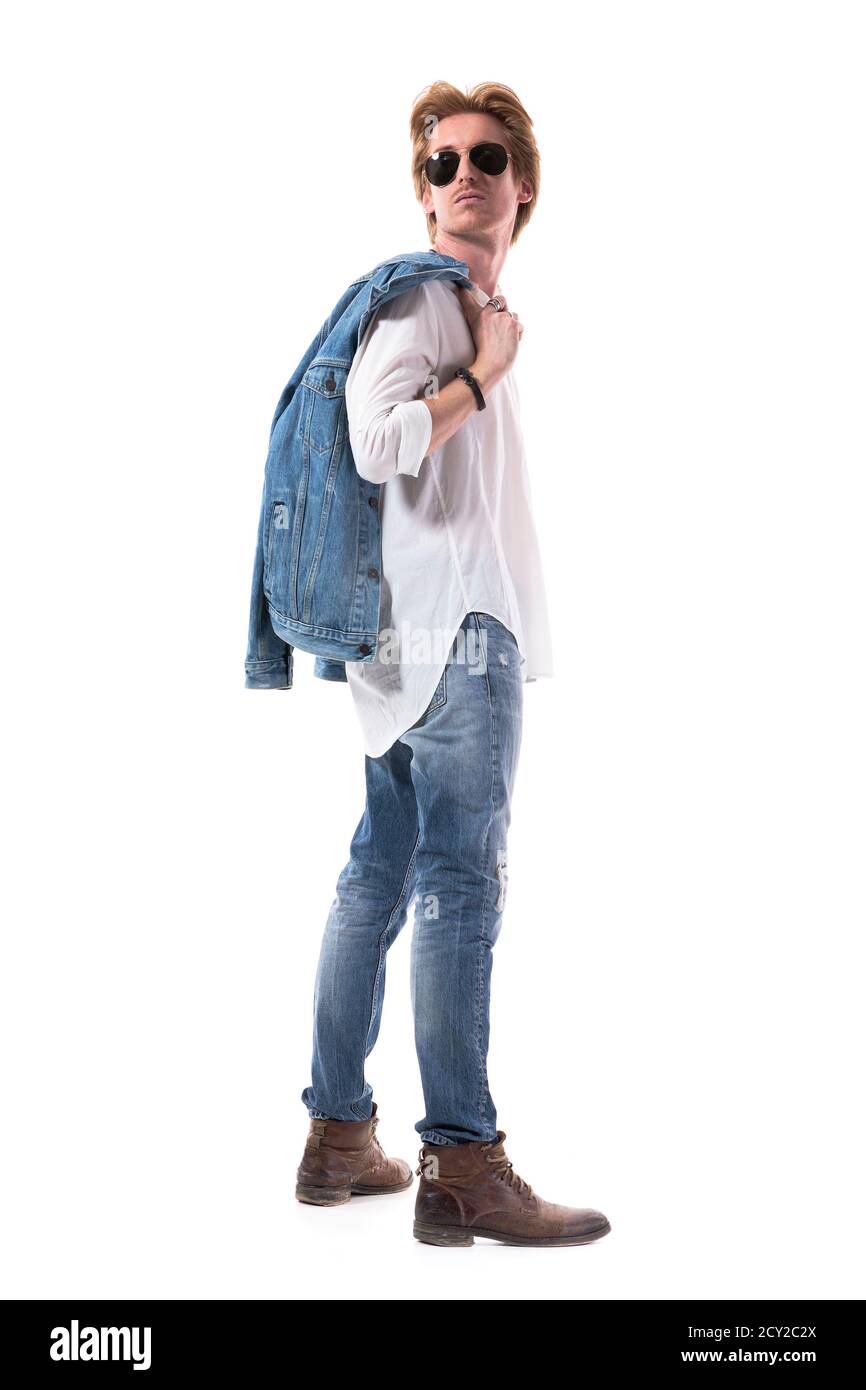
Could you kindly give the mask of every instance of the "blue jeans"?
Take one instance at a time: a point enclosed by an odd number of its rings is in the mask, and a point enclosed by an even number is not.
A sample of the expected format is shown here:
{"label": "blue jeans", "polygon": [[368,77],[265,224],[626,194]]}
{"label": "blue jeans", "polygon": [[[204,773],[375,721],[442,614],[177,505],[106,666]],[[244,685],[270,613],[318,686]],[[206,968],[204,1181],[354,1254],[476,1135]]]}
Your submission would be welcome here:
{"label": "blue jeans", "polygon": [[415,1126],[423,1142],[448,1144],[497,1138],[497,1113],[488,1087],[487,1062],[492,951],[500,930],[507,886],[507,836],[522,727],[523,691],[522,660],[514,636],[501,622],[485,613],[468,612],[450,650],[438,687],[421,718],[378,759],[365,756],[366,802],[326,923],[315,981],[312,1082],[300,1095],[311,1117],[356,1121],[372,1116],[372,1087],[365,1081],[364,1064],[379,1035],[388,950],[404,925],[413,895],[417,895],[410,964],[414,1033],[426,1114]]}

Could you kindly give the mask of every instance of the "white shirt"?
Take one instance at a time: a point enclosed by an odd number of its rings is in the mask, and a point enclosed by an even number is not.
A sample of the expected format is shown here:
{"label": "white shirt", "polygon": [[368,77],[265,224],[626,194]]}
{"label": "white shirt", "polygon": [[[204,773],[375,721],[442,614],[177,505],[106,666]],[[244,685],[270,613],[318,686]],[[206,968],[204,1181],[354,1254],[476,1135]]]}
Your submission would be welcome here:
{"label": "white shirt", "polygon": [[[433,697],[455,636],[467,611],[484,611],[499,619],[513,634],[522,657],[525,682],[553,675],[548,607],[519,418],[519,399],[513,368],[485,395],[486,409],[474,411],[445,443],[428,455],[433,417],[423,397],[449,385],[458,366],[472,363],[476,349],[453,282],[438,279],[402,293],[377,310],[356,351],[345,389],[351,448],[359,474],[369,481],[388,484],[380,490],[382,561],[379,641],[375,658],[368,662],[346,661],[346,673],[369,757],[378,757],[417,721]],[[478,303],[486,304],[488,296],[478,290]]]}

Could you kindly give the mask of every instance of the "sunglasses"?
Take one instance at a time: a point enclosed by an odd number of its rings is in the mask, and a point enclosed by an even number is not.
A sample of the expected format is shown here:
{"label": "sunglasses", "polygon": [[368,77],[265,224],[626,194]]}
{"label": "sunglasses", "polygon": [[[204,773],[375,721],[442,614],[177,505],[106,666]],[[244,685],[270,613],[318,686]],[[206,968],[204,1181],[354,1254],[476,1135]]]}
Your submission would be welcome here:
{"label": "sunglasses", "polygon": [[[438,151],[427,159],[424,165],[424,171],[429,183],[434,186],[442,187],[452,182],[456,175],[460,164],[460,153],[450,148]],[[470,161],[484,174],[495,176],[501,175],[505,170],[509,161],[508,151],[501,144],[487,142],[476,145],[469,150]]]}

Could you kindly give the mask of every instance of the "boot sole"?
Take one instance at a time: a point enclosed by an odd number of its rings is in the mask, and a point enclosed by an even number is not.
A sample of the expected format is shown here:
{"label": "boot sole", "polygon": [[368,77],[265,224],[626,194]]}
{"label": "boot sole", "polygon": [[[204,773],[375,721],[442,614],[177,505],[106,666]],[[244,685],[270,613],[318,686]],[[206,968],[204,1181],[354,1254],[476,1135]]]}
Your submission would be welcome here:
{"label": "boot sole", "polygon": [[296,1184],[295,1195],[299,1201],[320,1206],[334,1206],[343,1204],[356,1194],[361,1196],[391,1194],[407,1190],[414,1183],[411,1176],[406,1182],[387,1186],[347,1185],[343,1187],[330,1187],[301,1184]]}
{"label": "boot sole", "polygon": [[474,1227],[470,1230],[464,1228],[433,1225],[415,1220],[412,1233],[420,1242],[443,1247],[464,1247],[473,1245],[476,1236],[494,1240],[512,1246],[546,1247],[569,1246],[592,1242],[609,1233],[611,1229],[609,1221],[602,1226],[576,1236],[544,1237],[524,1237],[488,1229]]}

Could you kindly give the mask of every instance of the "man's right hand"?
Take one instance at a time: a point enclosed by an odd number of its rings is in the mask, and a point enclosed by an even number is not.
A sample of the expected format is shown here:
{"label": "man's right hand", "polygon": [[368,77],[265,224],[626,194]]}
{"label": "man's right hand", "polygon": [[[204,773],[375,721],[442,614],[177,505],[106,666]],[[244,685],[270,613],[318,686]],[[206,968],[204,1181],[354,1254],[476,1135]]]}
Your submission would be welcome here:
{"label": "man's right hand", "polygon": [[481,306],[473,293],[461,285],[459,289],[460,303],[475,344],[476,357],[470,368],[482,387],[482,391],[489,390],[509,371],[516,357],[523,328],[516,316],[512,317],[506,308],[499,311]]}

